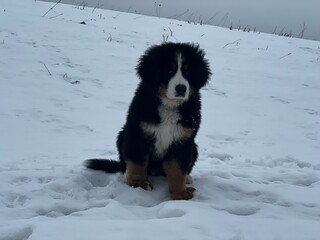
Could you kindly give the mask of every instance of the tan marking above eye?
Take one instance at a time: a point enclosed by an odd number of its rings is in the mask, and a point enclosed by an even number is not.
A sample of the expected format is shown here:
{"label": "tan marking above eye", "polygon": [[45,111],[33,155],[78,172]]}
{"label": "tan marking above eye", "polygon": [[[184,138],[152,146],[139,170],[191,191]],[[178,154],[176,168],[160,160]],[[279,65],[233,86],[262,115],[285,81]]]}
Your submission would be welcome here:
{"label": "tan marking above eye", "polygon": [[185,63],[182,65],[182,69],[185,70],[189,70],[190,66],[189,64]]}

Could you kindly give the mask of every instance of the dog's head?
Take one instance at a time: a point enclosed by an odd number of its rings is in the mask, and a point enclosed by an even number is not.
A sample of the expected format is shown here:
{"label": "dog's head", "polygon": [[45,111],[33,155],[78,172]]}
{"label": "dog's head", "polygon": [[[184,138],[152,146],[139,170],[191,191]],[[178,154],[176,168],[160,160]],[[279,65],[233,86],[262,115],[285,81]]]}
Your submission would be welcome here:
{"label": "dog's head", "polygon": [[136,69],[138,74],[143,82],[153,89],[160,97],[162,101],[175,105],[187,101],[192,94],[200,90],[207,82],[211,74],[208,61],[205,58],[205,53],[197,45],[185,43],[164,43],[164,44],[153,46],[146,50],[145,54],[140,59]]}

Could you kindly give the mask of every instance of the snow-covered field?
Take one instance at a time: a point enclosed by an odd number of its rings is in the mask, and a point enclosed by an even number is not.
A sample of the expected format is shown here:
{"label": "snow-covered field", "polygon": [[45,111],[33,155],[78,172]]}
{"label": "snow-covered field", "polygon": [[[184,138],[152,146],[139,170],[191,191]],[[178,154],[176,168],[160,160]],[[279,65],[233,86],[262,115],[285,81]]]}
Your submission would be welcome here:
{"label": "snow-covered field", "polygon": [[[29,0],[1,0],[0,15],[0,240],[33,240],[142,239],[293,240],[318,240],[320,235],[320,42],[279,37],[265,34],[246,33],[170,20],[89,8],[82,9],[60,4],[46,14],[53,4]],[[171,201],[165,178],[152,178],[155,188],[152,192],[127,187],[121,174],[111,175],[87,170],[81,165],[84,159],[92,157],[117,158],[115,142],[117,133],[124,123],[127,109],[138,81],[134,69],[138,58],[149,45],[161,43],[164,39],[171,41],[199,42],[206,52],[214,73],[209,85],[203,90],[203,123],[197,139],[200,149],[199,161],[193,171],[194,185],[197,189],[194,199],[187,201]]]}
{"label": "snow-covered field", "polygon": [[[256,31],[260,32],[273,33],[277,35],[288,35],[305,39],[320,40],[320,13],[319,15],[320,4],[320,0],[306,0],[304,1],[298,0],[229,0],[159,0],[153,1],[149,0],[59,0],[62,3],[66,3],[81,6],[95,7],[126,12],[136,13],[144,15],[162,17],[200,23],[228,28],[231,26],[236,29],[246,29],[246,31]],[[57,2],[58,0],[40,0],[42,1]]]}

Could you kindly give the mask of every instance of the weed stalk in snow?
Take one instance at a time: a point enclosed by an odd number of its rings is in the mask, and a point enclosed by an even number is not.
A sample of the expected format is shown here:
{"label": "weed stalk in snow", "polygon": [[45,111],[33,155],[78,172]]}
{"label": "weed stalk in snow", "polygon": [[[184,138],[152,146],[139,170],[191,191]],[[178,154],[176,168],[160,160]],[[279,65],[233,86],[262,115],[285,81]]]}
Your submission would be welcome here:
{"label": "weed stalk in snow", "polygon": [[45,65],[47,64],[43,64],[45,67],[50,76],[52,75],[47,66]]}
{"label": "weed stalk in snow", "polygon": [[279,58],[282,59],[292,54],[293,53],[289,53],[285,55],[281,57]]}
{"label": "weed stalk in snow", "polygon": [[54,6],[53,6],[41,17],[44,17],[58,5],[62,0],[60,0],[56,2]]}

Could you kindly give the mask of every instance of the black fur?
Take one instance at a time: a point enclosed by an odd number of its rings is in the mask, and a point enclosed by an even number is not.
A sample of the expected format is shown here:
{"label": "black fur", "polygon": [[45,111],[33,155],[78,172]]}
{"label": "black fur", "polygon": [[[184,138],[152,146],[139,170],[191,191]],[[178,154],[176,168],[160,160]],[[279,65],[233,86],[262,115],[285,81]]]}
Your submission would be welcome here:
{"label": "black fur", "polygon": [[[120,172],[124,173],[126,170],[126,161],[128,160],[138,165],[144,165],[148,156],[148,175],[164,175],[163,167],[163,163],[174,160],[178,162],[183,173],[189,174],[198,156],[197,146],[194,141],[200,125],[201,119],[201,102],[199,90],[206,84],[211,74],[208,62],[204,57],[205,53],[196,45],[185,43],[165,43],[163,44],[150,47],[140,59],[136,69],[141,81],[137,88],[136,92],[128,111],[126,122],[123,128],[119,133],[117,141],[117,145],[120,161],[92,159],[86,161],[86,167],[96,170],[101,170],[111,173]],[[176,124],[180,124],[187,129],[192,129],[192,134],[187,138],[172,142],[160,157],[155,150],[155,135],[146,136],[141,127],[142,121],[157,126],[161,123],[161,118],[159,112],[159,107],[164,104],[161,99],[161,95],[160,88],[167,85],[174,73],[170,64],[175,62],[177,54],[181,54],[188,67],[188,72],[183,72],[183,77],[189,82],[191,91],[190,97],[185,101],[172,108],[179,113],[180,117]]]}

